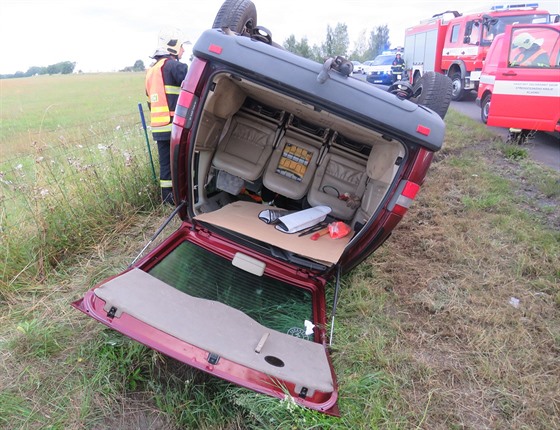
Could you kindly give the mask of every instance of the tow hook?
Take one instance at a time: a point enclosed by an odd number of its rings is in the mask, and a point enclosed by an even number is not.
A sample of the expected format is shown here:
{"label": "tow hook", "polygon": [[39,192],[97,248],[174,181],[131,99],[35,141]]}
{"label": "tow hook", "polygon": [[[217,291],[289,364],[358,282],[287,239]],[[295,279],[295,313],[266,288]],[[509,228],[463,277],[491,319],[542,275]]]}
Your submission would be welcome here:
{"label": "tow hook", "polygon": [[325,83],[329,77],[328,71],[332,69],[343,75],[347,77],[352,73],[353,69],[353,65],[351,62],[340,56],[333,58],[328,58],[323,64],[322,70],[317,77],[317,81],[321,84]]}

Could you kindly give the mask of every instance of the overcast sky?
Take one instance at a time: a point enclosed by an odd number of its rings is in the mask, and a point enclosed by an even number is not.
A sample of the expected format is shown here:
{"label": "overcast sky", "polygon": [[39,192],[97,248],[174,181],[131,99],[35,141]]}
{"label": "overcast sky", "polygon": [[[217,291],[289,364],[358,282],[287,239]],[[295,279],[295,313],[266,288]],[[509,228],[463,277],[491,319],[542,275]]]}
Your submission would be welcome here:
{"label": "overcast sky", "polygon": [[[115,71],[134,64],[135,60],[142,60],[147,66],[156,47],[158,34],[162,28],[171,26],[181,29],[188,40],[195,42],[200,33],[211,26],[223,0],[195,0],[142,2],[133,0],[0,0],[0,73],[26,72],[30,66],[46,66],[63,61],[77,62],[76,70],[87,72]],[[355,43],[365,31],[366,35],[378,25],[389,25],[391,46],[404,45],[404,29],[436,13],[451,10],[465,12],[499,3],[498,1],[458,0],[437,1],[309,0],[253,0],[257,8],[258,24],[270,29],[274,41],[281,43],[293,33],[298,40],[306,36],[311,45],[323,43],[328,26],[335,27],[337,23],[347,24],[351,46]],[[539,1],[540,6],[552,13],[560,13],[560,0]]]}

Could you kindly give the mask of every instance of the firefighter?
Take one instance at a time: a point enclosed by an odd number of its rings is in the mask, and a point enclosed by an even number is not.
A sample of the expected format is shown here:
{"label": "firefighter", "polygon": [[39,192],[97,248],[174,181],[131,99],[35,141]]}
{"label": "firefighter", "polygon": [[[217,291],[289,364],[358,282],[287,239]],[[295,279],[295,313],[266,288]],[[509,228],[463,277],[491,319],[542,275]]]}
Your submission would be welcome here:
{"label": "firefighter", "polygon": [[540,47],[545,39],[535,39],[531,34],[524,32],[517,35],[513,40],[513,46],[517,48],[519,52],[515,54],[510,66],[535,67],[550,67],[550,59],[548,53]]}
{"label": "firefighter", "polygon": [[398,75],[401,75],[401,80],[403,79],[403,75],[405,66],[404,58],[403,60],[400,52],[396,52],[395,58],[392,63],[391,69],[393,76],[393,81],[394,83],[398,79]]}
{"label": "firefighter", "polygon": [[404,59],[402,59],[401,54],[400,52],[397,52],[392,64],[394,66],[401,66],[401,68],[404,68]]}
{"label": "firefighter", "polygon": [[185,43],[181,34],[178,30],[165,30],[160,33],[158,47],[152,57],[154,62],[147,72],[145,85],[148,98],[148,105],[150,110],[152,135],[157,144],[160,169],[160,176],[161,198],[164,203],[174,204],[172,189],[170,158],[171,127],[175,108],[178,98],[181,84],[186,76],[188,68],[187,64],[179,62],[184,52],[183,44]]}

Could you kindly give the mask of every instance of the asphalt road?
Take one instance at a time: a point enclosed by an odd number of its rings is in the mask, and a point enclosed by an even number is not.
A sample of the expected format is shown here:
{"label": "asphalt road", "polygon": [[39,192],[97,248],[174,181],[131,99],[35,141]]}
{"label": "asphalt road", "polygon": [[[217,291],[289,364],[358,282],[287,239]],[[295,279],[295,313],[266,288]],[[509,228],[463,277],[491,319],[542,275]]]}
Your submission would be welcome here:
{"label": "asphalt road", "polygon": [[[531,140],[522,146],[528,148],[530,156],[533,160],[560,172],[560,137],[558,133],[555,134],[543,132],[537,132]],[[475,104],[476,93],[472,92],[463,100],[458,102],[452,101],[451,108],[481,123],[480,112],[480,108]],[[498,135],[503,137],[504,142],[508,135],[508,130],[503,128],[493,127],[487,127]]]}

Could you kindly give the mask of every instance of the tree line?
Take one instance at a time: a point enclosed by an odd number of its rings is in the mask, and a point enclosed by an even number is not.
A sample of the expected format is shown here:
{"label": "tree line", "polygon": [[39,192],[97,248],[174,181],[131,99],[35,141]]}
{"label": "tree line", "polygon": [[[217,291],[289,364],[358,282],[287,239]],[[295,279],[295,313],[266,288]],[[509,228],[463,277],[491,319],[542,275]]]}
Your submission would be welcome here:
{"label": "tree line", "polygon": [[[76,62],[64,61],[44,67],[38,66],[31,66],[26,72],[18,71],[13,74],[1,74],[0,79],[17,78],[28,77],[38,75],[72,74],[75,70]],[[140,71],[145,71],[144,61],[138,59],[133,66],[128,66],[121,70],[121,72]]]}
{"label": "tree line", "polygon": [[[325,41],[319,45],[310,45],[306,36],[298,41],[292,33],[284,42],[283,47],[287,50],[296,54],[322,63],[326,58],[340,56],[344,57],[350,60],[364,61],[373,59],[384,51],[390,49],[389,30],[387,25],[376,26],[366,37],[366,29],[361,32],[358,41],[354,44],[354,48],[351,52],[347,24],[338,23],[334,28],[328,25]],[[19,71],[13,74],[0,74],[0,79],[9,78],[18,78],[39,75],[70,74],[74,72],[76,62],[64,61],[46,67],[32,66],[25,72]],[[120,72],[145,71],[145,66],[142,60],[137,60],[133,66],[126,67]]]}
{"label": "tree line", "polygon": [[354,50],[350,50],[349,38],[347,24],[339,23],[333,28],[328,24],[325,41],[319,45],[310,46],[306,36],[298,41],[292,33],[283,43],[283,48],[299,55],[322,63],[326,58],[340,56],[344,57],[350,60],[356,60],[361,62],[374,59],[378,55],[390,48],[389,30],[387,25],[382,25],[375,27],[366,37],[366,30],[363,30],[354,46]]}
{"label": "tree line", "polygon": [[38,75],[42,75],[67,74],[71,74],[75,70],[76,62],[66,61],[61,62],[44,67],[40,66],[33,66],[29,68],[26,72],[18,71],[13,74],[4,74],[0,75],[0,78],[17,78],[33,76]]}

